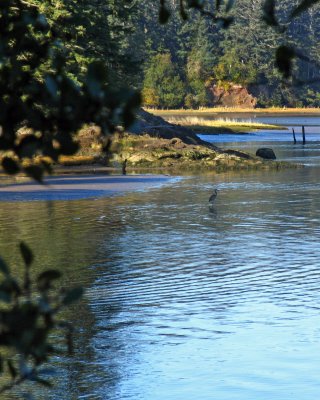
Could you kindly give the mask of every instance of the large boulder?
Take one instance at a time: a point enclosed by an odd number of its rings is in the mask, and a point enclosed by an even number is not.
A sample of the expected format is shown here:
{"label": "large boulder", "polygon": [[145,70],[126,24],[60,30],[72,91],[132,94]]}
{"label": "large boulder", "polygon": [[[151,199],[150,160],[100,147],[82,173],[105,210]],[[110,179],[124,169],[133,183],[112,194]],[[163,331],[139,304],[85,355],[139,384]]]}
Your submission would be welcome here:
{"label": "large boulder", "polygon": [[226,87],[219,86],[215,84],[208,88],[209,92],[211,96],[212,105],[215,106],[227,107],[246,108],[254,108],[257,103],[257,99],[249,93],[247,89],[241,85],[230,84]]}
{"label": "large boulder", "polygon": [[273,150],[274,149],[268,148],[259,148],[256,152],[256,156],[260,157],[264,159],[275,160],[276,158],[276,156]]}

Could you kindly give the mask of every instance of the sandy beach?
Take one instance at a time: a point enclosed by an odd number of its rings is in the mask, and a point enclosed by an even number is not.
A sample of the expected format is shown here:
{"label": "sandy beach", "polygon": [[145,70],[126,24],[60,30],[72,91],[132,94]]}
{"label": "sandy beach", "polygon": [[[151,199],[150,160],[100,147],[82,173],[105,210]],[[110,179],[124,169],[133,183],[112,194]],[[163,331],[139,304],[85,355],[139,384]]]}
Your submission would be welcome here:
{"label": "sandy beach", "polygon": [[139,191],[160,186],[177,178],[161,175],[71,175],[65,176],[57,176],[49,177],[44,180],[44,184],[39,184],[33,181],[18,183],[5,184],[0,185],[0,201],[26,201],[41,200],[45,201],[52,200],[71,200],[109,196],[119,194],[130,191]]}

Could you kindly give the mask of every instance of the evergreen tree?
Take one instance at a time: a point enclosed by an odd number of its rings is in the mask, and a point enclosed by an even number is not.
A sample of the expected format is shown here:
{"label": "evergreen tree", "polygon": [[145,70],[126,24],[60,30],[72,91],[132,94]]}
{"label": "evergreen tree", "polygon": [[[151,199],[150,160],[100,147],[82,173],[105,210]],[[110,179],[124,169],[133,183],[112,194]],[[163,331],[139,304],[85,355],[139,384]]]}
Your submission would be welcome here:
{"label": "evergreen tree", "polygon": [[183,100],[185,92],[184,84],[177,73],[174,65],[171,59],[171,56],[168,52],[163,54],[158,54],[151,58],[146,69],[142,92],[145,105],[150,107],[173,108],[181,107],[183,104]]}
{"label": "evergreen tree", "polygon": [[202,18],[199,15],[192,23],[191,27],[189,29],[189,50],[186,55],[186,73],[187,93],[185,101],[187,107],[195,108],[196,107],[209,105],[209,100],[206,85],[207,87],[207,82],[211,76],[215,64],[219,58],[219,47],[214,45],[220,41],[216,41],[218,35],[216,30],[212,30],[212,24],[209,24],[208,20]]}
{"label": "evergreen tree", "polygon": [[39,9],[46,17],[56,36],[63,45],[63,51],[68,53],[67,69],[73,77],[83,76],[90,62],[94,60],[100,60],[108,67],[110,79],[114,82],[120,82],[124,85],[131,84],[139,64],[135,59],[131,39],[135,29],[134,25],[137,5],[133,0],[77,0],[34,0]]}

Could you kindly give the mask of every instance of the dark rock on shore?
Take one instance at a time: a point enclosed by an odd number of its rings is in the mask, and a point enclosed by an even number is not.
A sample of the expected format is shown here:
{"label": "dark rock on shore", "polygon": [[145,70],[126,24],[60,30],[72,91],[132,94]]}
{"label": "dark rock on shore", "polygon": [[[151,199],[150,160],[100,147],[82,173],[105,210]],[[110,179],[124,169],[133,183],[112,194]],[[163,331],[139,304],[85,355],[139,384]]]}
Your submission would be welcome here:
{"label": "dark rock on shore", "polygon": [[263,159],[274,160],[276,159],[276,156],[273,150],[274,149],[268,148],[259,148],[256,152],[256,156],[263,158]]}

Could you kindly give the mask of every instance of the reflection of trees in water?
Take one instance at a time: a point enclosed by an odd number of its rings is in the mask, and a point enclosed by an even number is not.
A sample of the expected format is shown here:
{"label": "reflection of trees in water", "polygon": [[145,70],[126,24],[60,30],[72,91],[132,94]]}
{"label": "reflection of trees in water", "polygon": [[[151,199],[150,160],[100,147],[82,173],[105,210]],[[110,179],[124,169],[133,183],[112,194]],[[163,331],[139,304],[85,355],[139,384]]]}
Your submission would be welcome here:
{"label": "reflection of trees in water", "polygon": [[[86,282],[86,276],[91,276],[91,269],[84,268],[96,261],[95,250],[99,241],[103,236],[106,226],[102,227],[99,220],[102,214],[108,214],[109,204],[101,200],[81,200],[83,201],[43,202],[16,202],[10,203],[2,202],[0,210],[0,246],[3,256],[10,261],[17,263],[13,255],[20,240],[25,240],[36,252],[35,266],[33,268],[36,272],[40,266],[61,269],[70,280],[78,283]],[[112,216],[108,216],[104,222],[113,224]],[[121,221],[117,221],[117,229],[121,230]]]}
{"label": "reflection of trees in water", "polygon": [[[96,250],[101,240],[105,238],[109,224],[113,230],[121,231],[122,227],[121,221],[117,221],[112,215],[108,215],[111,203],[117,199],[101,199],[97,200],[60,202],[29,202],[1,203],[0,214],[0,239],[1,253],[6,260],[16,268],[17,273],[21,267],[22,273],[22,262],[15,257],[17,247],[20,240],[25,240],[35,252],[36,257],[32,272],[37,275],[42,269],[58,268],[64,273],[64,281],[68,286],[81,285],[90,288],[96,278],[95,270],[89,267],[95,265],[98,260]],[[97,360],[97,354],[91,343],[92,338],[95,333],[95,318],[85,296],[84,299],[69,310],[66,310],[62,316],[71,322],[75,329],[75,356],[68,358],[57,358],[55,362],[60,375],[56,378],[58,383],[52,392],[39,388],[36,394],[44,399],[65,399],[78,398],[85,393],[89,394],[100,388],[105,379],[105,371],[100,369]]]}
{"label": "reflection of trees in water", "polygon": [[[68,282],[85,285],[89,293],[83,300],[65,313],[63,317],[69,320],[75,328],[75,356],[56,360],[59,371],[54,390],[49,392],[39,389],[36,395],[44,399],[65,399],[78,398],[87,394],[93,399],[114,399],[128,354],[128,338],[122,335],[121,325],[116,323],[119,314],[130,306],[121,302],[112,305],[103,302],[104,297],[92,298],[90,292],[94,292],[102,274],[116,274],[114,268],[114,260],[119,260],[121,267],[123,262],[116,257],[123,252],[122,236],[130,233],[132,216],[128,210],[139,209],[139,194],[124,197],[75,202],[33,203],[18,203],[14,206],[8,205],[0,211],[0,219],[7,214],[11,230],[10,237],[5,239],[12,242],[21,236],[28,242],[37,244],[37,265],[48,267],[61,267]],[[22,222],[18,225],[8,216],[12,213]],[[0,228],[0,237],[5,237],[5,225]],[[131,353],[136,353],[134,347]]]}

